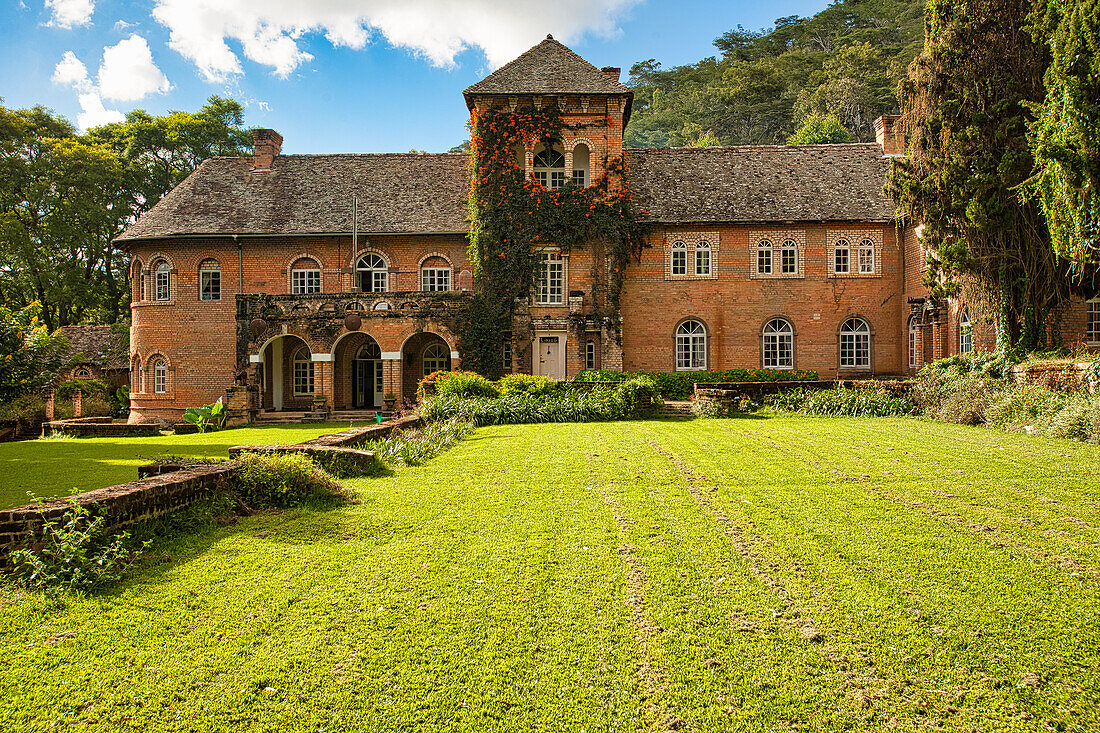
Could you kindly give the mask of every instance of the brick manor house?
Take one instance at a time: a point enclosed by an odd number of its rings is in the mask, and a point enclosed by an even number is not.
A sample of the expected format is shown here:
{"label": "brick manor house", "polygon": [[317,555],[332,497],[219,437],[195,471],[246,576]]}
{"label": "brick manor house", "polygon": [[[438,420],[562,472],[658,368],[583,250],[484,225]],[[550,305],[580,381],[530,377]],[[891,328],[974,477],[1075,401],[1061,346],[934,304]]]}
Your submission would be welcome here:
{"label": "brick manor house", "polygon": [[[876,121],[877,143],[789,146],[777,145],[623,150],[623,134],[634,98],[616,68],[597,69],[550,37],[464,92],[470,112],[556,105],[565,124],[561,141],[548,147],[533,140],[516,147],[517,162],[544,187],[591,183],[621,156],[637,210],[644,210],[646,249],[625,270],[617,315],[601,316],[594,301],[607,269],[594,247],[574,247],[565,254],[542,243],[536,285],[503,349],[504,370],[568,378],[587,368],[658,371],[769,367],[817,370],[823,377],[913,374],[924,362],[991,343],[991,333],[963,303],[932,300],[921,283],[925,260],[914,223],[899,222],[882,188],[891,156],[904,154],[904,141],[887,116]],[[378,154],[282,155],[280,134],[258,128],[252,157],[210,158],[120,237],[132,254],[131,421],[178,421],[185,408],[227,397],[238,418],[251,419],[267,411],[376,409],[388,395],[411,398],[424,374],[457,366],[460,344],[455,320],[476,287],[467,249],[470,170],[468,154]],[[1100,303],[1075,303],[1061,320],[1067,341],[1100,341]]]}

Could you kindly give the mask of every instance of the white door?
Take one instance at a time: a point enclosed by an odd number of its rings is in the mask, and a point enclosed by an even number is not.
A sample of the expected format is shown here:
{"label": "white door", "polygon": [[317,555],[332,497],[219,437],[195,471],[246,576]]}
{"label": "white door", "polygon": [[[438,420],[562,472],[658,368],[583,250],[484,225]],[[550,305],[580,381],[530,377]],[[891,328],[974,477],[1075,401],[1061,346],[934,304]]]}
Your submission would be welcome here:
{"label": "white door", "polygon": [[557,334],[536,334],[534,348],[536,358],[533,365],[535,374],[561,380],[565,379],[565,334],[559,333]]}

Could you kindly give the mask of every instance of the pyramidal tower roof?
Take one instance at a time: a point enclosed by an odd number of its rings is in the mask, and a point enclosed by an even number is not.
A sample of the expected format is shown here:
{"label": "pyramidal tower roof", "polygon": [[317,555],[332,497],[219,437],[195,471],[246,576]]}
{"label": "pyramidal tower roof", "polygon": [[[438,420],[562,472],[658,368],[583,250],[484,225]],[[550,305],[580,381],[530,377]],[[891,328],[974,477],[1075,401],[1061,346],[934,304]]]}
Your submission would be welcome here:
{"label": "pyramidal tower roof", "polygon": [[633,90],[608,76],[549,35],[544,40],[480,81],[467,88],[464,93],[469,107],[473,106],[473,95],[508,95],[601,94],[633,95]]}

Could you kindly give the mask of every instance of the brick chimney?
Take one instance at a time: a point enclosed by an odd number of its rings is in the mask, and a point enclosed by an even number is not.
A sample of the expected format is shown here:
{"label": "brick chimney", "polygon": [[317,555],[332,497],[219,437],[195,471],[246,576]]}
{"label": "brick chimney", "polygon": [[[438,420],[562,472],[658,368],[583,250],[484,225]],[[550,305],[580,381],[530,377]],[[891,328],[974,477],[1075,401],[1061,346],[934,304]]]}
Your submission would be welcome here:
{"label": "brick chimney", "polygon": [[601,72],[610,80],[617,83],[620,81],[621,69],[620,67],[601,67]]}
{"label": "brick chimney", "polygon": [[900,115],[882,115],[874,121],[874,126],[877,142],[883,150],[884,155],[906,155],[906,142],[904,132],[902,128]]}
{"label": "brick chimney", "polygon": [[282,136],[274,130],[270,129],[257,128],[252,130],[253,138],[253,170],[271,170],[275,157],[281,153]]}

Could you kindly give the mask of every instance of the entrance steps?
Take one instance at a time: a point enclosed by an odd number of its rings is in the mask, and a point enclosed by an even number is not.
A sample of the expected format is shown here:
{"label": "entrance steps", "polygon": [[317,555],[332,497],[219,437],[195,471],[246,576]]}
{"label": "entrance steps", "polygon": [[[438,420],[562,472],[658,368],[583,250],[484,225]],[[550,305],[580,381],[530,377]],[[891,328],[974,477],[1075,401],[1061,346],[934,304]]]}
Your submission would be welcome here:
{"label": "entrance steps", "polygon": [[358,423],[377,422],[377,411],[372,409],[364,409],[362,410],[340,410],[329,413],[322,418],[317,417],[316,413],[310,413],[302,411],[262,411],[257,415],[256,424],[272,425],[277,424],[293,424],[307,422],[354,422]]}
{"label": "entrance steps", "polygon": [[692,410],[692,401],[670,401],[666,400],[663,404],[657,411],[657,417],[686,418],[694,417]]}

